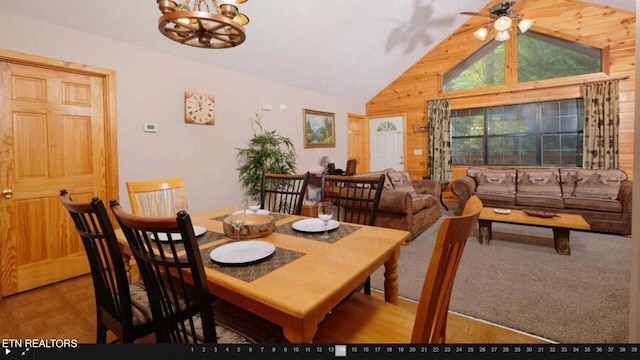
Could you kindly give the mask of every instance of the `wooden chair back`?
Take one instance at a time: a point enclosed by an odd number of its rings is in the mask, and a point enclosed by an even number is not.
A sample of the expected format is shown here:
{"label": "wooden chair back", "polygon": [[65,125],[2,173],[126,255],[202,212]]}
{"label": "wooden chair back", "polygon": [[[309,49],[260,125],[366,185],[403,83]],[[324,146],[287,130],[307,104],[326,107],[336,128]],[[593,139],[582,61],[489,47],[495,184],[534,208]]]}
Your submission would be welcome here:
{"label": "wooden chair back", "polygon": [[[321,201],[331,201],[334,205],[334,218],[341,221],[357,224],[374,226],[384,182],[385,177],[384,173],[378,177],[365,177],[323,174],[321,184]],[[371,293],[370,276],[368,277],[363,285],[365,295]]]}
{"label": "wooden chair back", "polygon": [[356,174],[357,164],[357,160],[355,159],[348,159],[346,164],[345,173],[344,175],[347,176],[352,176]]}
{"label": "wooden chair back", "polygon": [[445,217],[439,229],[436,241],[424,282],[416,314],[411,341],[413,343],[444,343],[448,309],[455,276],[461,259],[466,242],[474,229],[483,206],[481,202],[477,196],[472,196],[466,204],[461,216],[451,217]]}
{"label": "wooden chair back", "polygon": [[308,184],[310,173],[307,172],[303,174],[286,174],[264,173],[261,185],[261,208],[267,210],[275,212],[290,214],[300,215]]}
{"label": "wooden chair back", "polygon": [[337,220],[351,223],[374,226],[375,222],[385,177],[383,174],[378,177],[331,175],[323,174],[321,185],[321,201],[333,201],[335,207],[334,211]]}
{"label": "wooden chair back", "polygon": [[[111,201],[110,206],[126,238],[138,266],[142,278],[146,287],[156,329],[156,341],[164,343],[217,343],[217,338],[213,310],[211,304],[212,299],[209,293],[202,259],[190,217],[184,210],[179,211],[176,217],[148,217],[138,216],[125,212],[116,201]],[[196,315],[194,308],[199,310]],[[188,279],[185,270],[189,272]]]}
{"label": "wooden chair back", "polygon": [[178,210],[187,210],[187,205],[184,187],[184,181],[182,177],[169,178],[143,181],[130,181],[126,182],[132,213],[136,215],[145,216],[168,217],[175,216]]}
{"label": "wooden chair back", "polygon": [[[74,202],[69,193],[63,189],[60,193],[62,204],[70,214],[76,229],[80,236],[89,262],[95,295],[97,319],[97,343],[106,343],[106,333],[107,329],[111,330],[122,342],[129,343],[154,331],[149,309],[136,309],[132,307],[131,293],[125,263],[118,247],[117,238],[103,202],[98,197],[94,197],[90,202]],[[134,325],[134,309],[136,321]],[[147,297],[144,292],[142,296]]]}

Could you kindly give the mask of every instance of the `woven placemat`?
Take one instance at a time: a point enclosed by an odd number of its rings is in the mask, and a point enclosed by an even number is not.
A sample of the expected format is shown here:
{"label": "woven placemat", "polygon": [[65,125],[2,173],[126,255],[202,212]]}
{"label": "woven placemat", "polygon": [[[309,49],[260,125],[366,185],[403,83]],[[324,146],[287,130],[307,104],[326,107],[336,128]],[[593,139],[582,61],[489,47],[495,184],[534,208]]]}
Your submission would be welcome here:
{"label": "woven placemat", "polygon": [[333,243],[351,234],[361,228],[361,226],[340,223],[340,226],[337,228],[328,232],[329,238],[327,239],[323,239],[324,232],[313,233],[301,232],[296,230],[292,228],[292,223],[287,223],[279,225],[275,228],[274,232],[290,235],[307,239],[320,241],[329,243]]}
{"label": "woven placemat", "polygon": [[265,260],[260,262],[249,265],[243,265],[227,266],[219,264],[210,259],[210,252],[218,246],[201,250],[202,257],[204,266],[234,277],[247,282],[251,282],[305,255],[304,253],[284,248],[276,247],[274,254]]}
{"label": "woven placemat", "polygon": [[[272,212],[268,214],[274,218],[274,221],[278,221],[282,219],[286,218],[290,215]],[[231,214],[225,214],[227,215],[216,216],[218,217],[211,218],[211,220],[222,221],[228,216]]]}
{"label": "woven placemat", "polygon": [[[206,233],[197,238],[198,247],[208,243],[224,238],[226,236],[223,234],[211,231],[207,231]],[[178,252],[184,250],[184,246],[181,240],[175,242],[175,248]],[[168,244],[163,246],[164,251],[171,252],[171,246]]]}

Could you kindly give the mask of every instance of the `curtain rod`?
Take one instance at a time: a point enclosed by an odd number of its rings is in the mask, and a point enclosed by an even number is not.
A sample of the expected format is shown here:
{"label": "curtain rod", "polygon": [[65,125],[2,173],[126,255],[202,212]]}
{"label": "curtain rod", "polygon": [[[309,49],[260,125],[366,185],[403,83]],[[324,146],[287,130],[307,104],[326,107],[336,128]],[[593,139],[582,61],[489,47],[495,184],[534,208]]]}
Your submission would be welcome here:
{"label": "curtain rod", "polygon": [[473,95],[467,94],[463,94],[446,97],[440,97],[436,99],[444,99],[448,100],[453,99],[467,98],[497,94],[512,93],[525,91],[530,90],[538,90],[554,88],[574,86],[614,80],[625,80],[630,79],[630,75],[625,75],[627,76],[615,77],[606,79],[592,80],[587,80],[575,83],[565,84],[557,84],[542,86],[533,86],[516,89],[510,89],[498,90],[490,93],[474,94]]}

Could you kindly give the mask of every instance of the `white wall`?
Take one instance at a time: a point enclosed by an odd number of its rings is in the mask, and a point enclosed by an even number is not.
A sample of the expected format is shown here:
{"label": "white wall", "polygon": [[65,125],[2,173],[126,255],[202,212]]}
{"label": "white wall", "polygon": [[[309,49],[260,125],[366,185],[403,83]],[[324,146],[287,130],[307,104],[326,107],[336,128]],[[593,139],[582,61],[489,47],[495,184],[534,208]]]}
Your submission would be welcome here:
{"label": "white wall", "polygon": [[[243,197],[238,181],[236,147],[245,147],[253,133],[250,116],[260,110],[262,103],[273,103],[273,111],[263,111],[263,125],[293,139],[298,157],[299,172],[316,169],[322,155],[328,155],[340,169],[345,167],[347,153],[347,113],[365,114],[365,105],[315,93],[192,61],[110,39],[18,16],[0,11],[4,30],[0,34],[0,48],[56,59],[116,70],[117,92],[118,144],[120,179],[120,202],[128,208],[125,181],[177,176],[184,176],[190,211],[199,211],[238,202]],[[303,131],[302,108],[336,113],[336,148],[304,149],[302,141]],[[216,126],[188,125],[184,123],[184,90],[210,94],[216,97]],[[158,124],[159,132],[155,134],[142,132],[144,122]],[[280,112],[277,106],[282,103],[286,105],[286,111]],[[201,51],[233,51],[233,49],[217,50],[202,49]]]}

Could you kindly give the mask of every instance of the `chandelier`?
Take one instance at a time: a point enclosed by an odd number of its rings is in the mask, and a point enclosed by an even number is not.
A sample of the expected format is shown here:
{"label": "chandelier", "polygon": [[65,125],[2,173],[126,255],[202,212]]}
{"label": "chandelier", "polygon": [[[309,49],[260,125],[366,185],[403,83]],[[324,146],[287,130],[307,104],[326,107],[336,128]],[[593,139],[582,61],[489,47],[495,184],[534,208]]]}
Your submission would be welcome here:
{"label": "chandelier", "polygon": [[249,21],[247,16],[238,11],[237,4],[246,2],[248,0],[185,0],[180,4],[171,0],[157,0],[158,7],[162,14],[158,22],[158,27],[161,33],[170,39],[183,44],[196,47],[217,49],[222,48],[234,47],[244,42],[246,38],[244,27]]}
{"label": "chandelier", "polygon": [[534,23],[534,20],[524,18],[523,15],[512,9],[512,7],[516,2],[503,2],[493,7],[489,11],[490,15],[489,16],[495,19],[493,22],[493,26],[489,23],[473,32],[473,35],[479,40],[484,41],[492,27],[495,31],[495,41],[505,41],[510,39],[510,32],[514,25],[523,33],[530,29]]}

